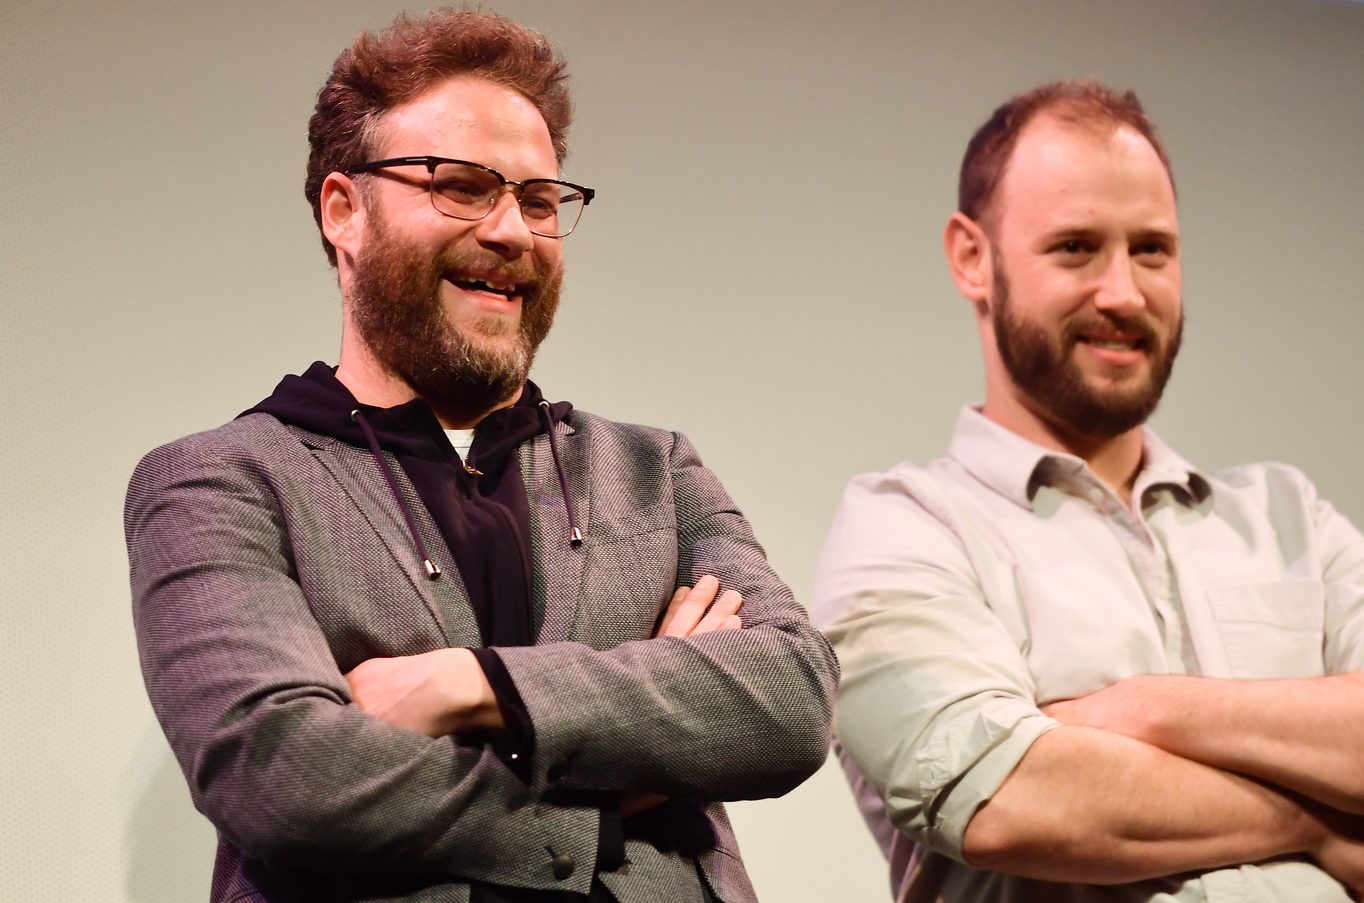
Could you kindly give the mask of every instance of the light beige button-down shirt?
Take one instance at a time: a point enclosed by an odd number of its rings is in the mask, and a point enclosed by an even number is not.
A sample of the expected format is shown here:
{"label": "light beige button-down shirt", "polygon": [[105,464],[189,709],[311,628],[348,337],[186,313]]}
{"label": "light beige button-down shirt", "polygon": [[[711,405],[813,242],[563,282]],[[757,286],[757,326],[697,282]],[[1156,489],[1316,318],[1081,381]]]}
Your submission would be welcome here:
{"label": "light beige button-down shirt", "polygon": [[1297,678],[1364,669],[1364,538],[1292,467],[1258,464],[1210,475],[1200,474],[1147,431],[1144,460],[1129,509],[1078,458],[1045,450],[967,409],[960,416],[948,456],[922,468],[907,464],[852,480],[834,520],[816,576],[811,614],[833,641],[844,669],[837,719],[841,753],[864,814],[891,862],[892,885],[909,899],[967,903],[990,901],[1203,901],[1341,903],[1350,899],[1340,884],[1302,857],[1113,887],[1043,883],[973,869],[962,862],[961,842],[968,819],[1006,778],[1034,740],[1055,725],[1037,706],[1091,693],[1131,675],[1174,672],[1222,678]]}

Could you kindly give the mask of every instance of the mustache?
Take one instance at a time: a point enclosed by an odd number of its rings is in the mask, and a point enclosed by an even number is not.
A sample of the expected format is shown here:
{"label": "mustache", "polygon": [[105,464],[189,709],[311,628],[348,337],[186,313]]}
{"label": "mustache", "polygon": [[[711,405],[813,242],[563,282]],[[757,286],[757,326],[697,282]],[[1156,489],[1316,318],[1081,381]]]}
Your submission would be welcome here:
{"label": "mustache", "polygon": [[448,274],[471,273],[501,281],[523,284],[536,294],[546,280],[547,274],[534,262],[524,257],[511,261],[491,252],[484,253],[462,249],[451,249],[437,256],[432,262],[432,271],[438,280]]}
{"label": "mustache", "polygon": [[1062,333],[1065,341],[1070,344],[1077,342],[1082,334],[1097,332],[1113,331],[1136,336],[1140,343],[1147,346],[1156,346],[1160,341],[1160,335],[1152,318],[1146,314],[1127,317],[1122,317],[1100,313],[1078,315],[1066,323]]}

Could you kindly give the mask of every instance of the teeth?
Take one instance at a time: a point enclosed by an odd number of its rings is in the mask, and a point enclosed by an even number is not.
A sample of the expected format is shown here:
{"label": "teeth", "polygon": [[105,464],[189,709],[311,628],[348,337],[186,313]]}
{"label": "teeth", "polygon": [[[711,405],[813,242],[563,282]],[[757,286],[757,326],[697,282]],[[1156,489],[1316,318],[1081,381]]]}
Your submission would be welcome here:
{"label": "teeth", "polygon": [[458,280],[465,285],[476,290],[480,290],[509,295],[515,292],[515,288],[514,284],[499,284],[477,279],[471,279],[469,280]]}
{"label": "teeth", "polygon": [[1092,346],[1104,349],[1113,350],[1134,350],[1138,344],[1136,340],[1131,341],[1109,340],[1101,339],[1090,337],[1085,337],[1083,341]]}

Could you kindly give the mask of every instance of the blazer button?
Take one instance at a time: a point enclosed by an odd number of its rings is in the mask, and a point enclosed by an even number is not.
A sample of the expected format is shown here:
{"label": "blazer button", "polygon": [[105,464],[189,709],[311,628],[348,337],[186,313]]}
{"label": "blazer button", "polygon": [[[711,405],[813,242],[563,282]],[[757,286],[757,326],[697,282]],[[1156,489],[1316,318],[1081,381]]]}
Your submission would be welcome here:
{"label": "blazer button", "polygon": [[558,880],[565,880],[572,876],[576,867],[575,861],[571,855],[564,853],[553,854],[551,861],[552,872],[554,877]]}

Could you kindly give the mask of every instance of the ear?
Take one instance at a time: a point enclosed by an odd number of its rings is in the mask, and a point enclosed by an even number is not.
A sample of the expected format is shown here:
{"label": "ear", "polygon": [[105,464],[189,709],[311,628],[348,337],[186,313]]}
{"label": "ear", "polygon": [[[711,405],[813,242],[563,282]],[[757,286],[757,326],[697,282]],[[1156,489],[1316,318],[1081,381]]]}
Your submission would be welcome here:
{"label": "ear", "polygon": [[358,186],[346,175],[333,171],[325,179],[321,187],[320,200],[321,226],[323,233],[336,249],[339,257],[354,258],[360,247],[365,225],[366,211]]}
{"label": "ear", "polygon": [[950,271],[961,294],[976,305],[982,311],[987,303],[992,284],[992,263],[989,240],[980,224],[958,211],[949,220],[944,231],[944,246]]}

